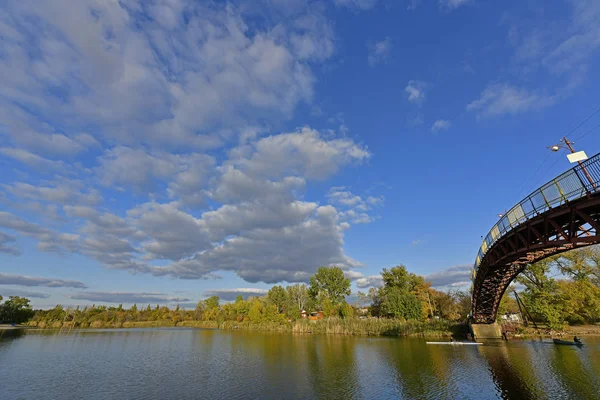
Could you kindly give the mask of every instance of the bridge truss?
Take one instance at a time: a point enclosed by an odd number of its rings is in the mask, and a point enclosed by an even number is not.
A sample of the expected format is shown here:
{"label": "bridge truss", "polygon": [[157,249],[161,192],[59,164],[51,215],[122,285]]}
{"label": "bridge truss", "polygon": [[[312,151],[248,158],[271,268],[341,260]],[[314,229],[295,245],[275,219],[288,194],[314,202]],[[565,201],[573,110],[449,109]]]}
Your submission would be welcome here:
{"label": "bridge truss", "polygon": [[483,241],[474,266],[472,277],[472,318],[474,323],[495,323],[497,310],[503,294],[512,280],[530,264],[559,253],[584,246],[600,243],[600,153],[571,169],[536,190],[507,212],[490,231]]}

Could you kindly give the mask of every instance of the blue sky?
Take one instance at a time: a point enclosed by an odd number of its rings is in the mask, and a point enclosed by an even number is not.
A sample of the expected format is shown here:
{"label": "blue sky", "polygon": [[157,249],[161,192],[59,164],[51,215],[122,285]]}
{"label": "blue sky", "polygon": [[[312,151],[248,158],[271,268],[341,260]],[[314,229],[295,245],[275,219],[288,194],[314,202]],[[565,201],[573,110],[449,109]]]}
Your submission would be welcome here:
{"label": "blue sky", "polygon": [[0,295],[29,295],[36,307],[113,302],[191,304],[214,293],[227,300],[240,293],[258,296],[275,283],[305,282],[320,265],[340,265],[353,282],[353,292],[377,285],[380,269],[402,264],[444,288],[464,285],[482,238],[501,213],[538,186],[571,166],[563,154],[550,153],[547,148],[566,134],[591,156],[600,150],[600,135],[599,91],[600,5],[597,1],[385,0],[261,0],[240,2],[55,0],[41,3],[9,2],[0,6],[0,254]]}

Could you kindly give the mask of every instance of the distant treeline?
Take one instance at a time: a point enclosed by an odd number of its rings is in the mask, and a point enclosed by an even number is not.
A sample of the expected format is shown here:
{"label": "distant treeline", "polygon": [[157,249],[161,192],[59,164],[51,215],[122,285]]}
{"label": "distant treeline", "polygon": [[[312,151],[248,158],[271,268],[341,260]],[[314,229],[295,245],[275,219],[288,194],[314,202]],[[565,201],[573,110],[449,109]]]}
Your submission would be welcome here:
{"label": "distant treeline", "polygon": [[[129,309],[96,305],[84,308],[66,309],[60,306],[47,310],[32,311],[26,298],[10,297],[0,314],[4,323],[13,318],[17,323],[30,319],[30,324],[42,327],[86,327],[186,326],[236,327],[242,329],[294,330],[298,331],[319,330],[332,330],[368,332],[386,332],[392,330],[390,323],[398,330],[408,322],[414,327],[429,321],[465,322],[470,311],[470,295],[466,292],[442,292],[431,288],[431,283],[421,276],[408,272],[403,265],[381,271],[383,285],[379,288],[372,288],[366,293],[359,292],[356,304],[348,304],[345,299],[350,293],[350,280],[344,277],[343,270],[337,267],[321,267],[310,279],[310,285],[273,286],[266,296],[244,299],[240,296],[233,302],[222,304],[219,298],[215,296],[199,302],[193,311],[156,305],[133,306]],[[589,247],[548,258],[528,267],[516,280],[525,287],[521,294],[527,309],[537,321],[543,322],[553,329],[560,329],[565,324],[595,323],[600,321],[600,252],[598,247]],[[310,325],[301,318],[301,311],[321,311],[328,321],[335,321],[335,325]],[[501,301],[498,319],[507,311],[518,312],[518,306],[508,290]]]}
{"label": "distant treeline", "polygon": [[[377,317],[395,320],[395,323],[408,321],[421,322],[431,320],[465,321],[470,307],[470,296],[464,292],[445,293],[431,288],[431,284],[422,277],[408,272],[403,265],[382,271],[383,284],[382,288],[371,288],[367,294],[359,292],[357,304],[349,305],[345,299],[350,293],[350,280],[344,277],[343,270],[338,267],[321,267],[310,280],[310,285],[298,284],[285,287],[273,286],[265,297],[252,297],[246,300],[240,296],[233,302],[222,304],[217,295],[201,301],[194,310],[147,305],[140,307],[134,304],[131,308],[100,306],[96,305],[82,308],[66,309],[59,305],[52,309],[36,311],[29,324],[44,327],[63,327],[182,326],[220,326],[227,321],[246,329],[251,324],[267,324],[271,327],[279,325],[286,331],[290,321],[301,321],[301,312],[321,311],[326,318],[347,321],[343,329],[350,329],[348,322],[359,317],[368,318]],[[363,330],[380,330],[385,328],[366,327],[366,322],[360,322]]]}

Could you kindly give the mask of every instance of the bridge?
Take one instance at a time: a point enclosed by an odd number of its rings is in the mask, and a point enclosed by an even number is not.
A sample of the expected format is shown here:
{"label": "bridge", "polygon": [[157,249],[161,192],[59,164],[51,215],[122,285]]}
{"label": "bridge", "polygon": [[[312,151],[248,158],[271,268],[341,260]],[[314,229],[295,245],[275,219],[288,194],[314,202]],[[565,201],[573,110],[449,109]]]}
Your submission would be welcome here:
{"label": "bridge", "polygon": [[472,273],[472,324],[491,324],[495,322],[499,304],[504,293],[513,279],[529,265],[550,256],[576,248],[600,243],[600,153],[567,171],[534,191],[503,215],[486,236],[479,250]]}

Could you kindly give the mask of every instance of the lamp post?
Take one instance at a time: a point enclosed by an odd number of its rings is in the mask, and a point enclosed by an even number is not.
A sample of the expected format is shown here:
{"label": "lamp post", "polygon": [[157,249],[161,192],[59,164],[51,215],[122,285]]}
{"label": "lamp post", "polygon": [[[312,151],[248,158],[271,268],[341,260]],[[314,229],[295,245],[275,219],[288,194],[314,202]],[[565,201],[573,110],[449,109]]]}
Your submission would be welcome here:
{"label": "lamp post", "polygon": [[585,175],[588,180],[594,189],[597,189],[593,179],[584,165],[582,161],[583,160],[587,159],[587,155],[583,151],[577,152],[573,146],[574,142],[569,141],[565,136],[560,141],[561,144],[557,144],[552,146],[548,146],[549,149],[554,152],[558,152],[561,149],[565,149],[569,150],[571,154],[580,153],[579,157],[575,157],[571,162],[577,161]]}

